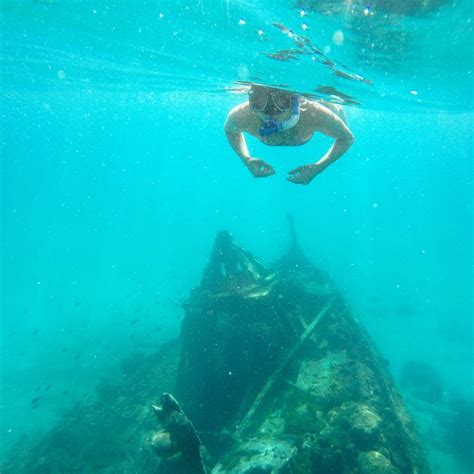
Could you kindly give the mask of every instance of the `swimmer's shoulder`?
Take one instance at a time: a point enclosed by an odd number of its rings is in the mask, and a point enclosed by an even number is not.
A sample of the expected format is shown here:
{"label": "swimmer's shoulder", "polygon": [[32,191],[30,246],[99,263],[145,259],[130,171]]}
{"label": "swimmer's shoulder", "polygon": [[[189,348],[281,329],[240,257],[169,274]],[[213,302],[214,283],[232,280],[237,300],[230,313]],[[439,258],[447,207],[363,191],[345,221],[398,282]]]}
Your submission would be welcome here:
{"label": "swimmer's shoulder", "polygon": [[309,115],[309,114],[313,116],[323,114],[327,109],[322,103],[316,100],[307,98],[300,98],[300,107],[301,111]]}
{"label": "swimmer's shoulder", "polygon": [[332,122],[341,118],[345,123],[345,118],[341,117],[343,113],[342,107],[328,102],[304,98],[301,105],[301,109],[306,123],[310,123],[316,129],[328,122]]}
{"label": "swimmer's shoulder", "polygon": [[255,120],[254,114],[250,107],[249,102],[247,101],[236,106],[231,109],[228,114],[224,127],[225,131],[229,133],[239,133],[247,130],[252,127]]}
{"label": "swimmer's shoulder", "polygon": [[314,100],[306,98],[300,98],[300,112],[301,112],[299,124],[299,129],[305,133],[316,132],[319,128],[321,123],[324,119],[325,113],[324,114],[325,109],[320,103]]}

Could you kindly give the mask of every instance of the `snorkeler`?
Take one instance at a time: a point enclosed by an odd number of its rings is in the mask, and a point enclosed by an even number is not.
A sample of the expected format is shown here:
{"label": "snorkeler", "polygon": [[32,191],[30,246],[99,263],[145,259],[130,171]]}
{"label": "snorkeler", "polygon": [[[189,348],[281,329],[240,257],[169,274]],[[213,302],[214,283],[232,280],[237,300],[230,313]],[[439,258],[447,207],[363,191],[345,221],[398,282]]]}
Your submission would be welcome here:
{"label": "snorkeler", "polygon": [[344,154],[350,147],[355,139],[347,125],[345,115],[341,106],[334,104],[312,100],[284,90],[253,84],[249,91],[249,100],[235,107],[229,113],[224,128],[226,135],[231,146],[255,178],[263,178],[275,174],[274,168],[263,160],[250,155],[243,132],[249,133],[266,145],[275,146],[296,146],[305,144],[311,139],[315,132],[320,132],[337,140],[324,156],[316,162],[298,167],[290,171],[288,179],[291,183],[307,185],[320,173]]}

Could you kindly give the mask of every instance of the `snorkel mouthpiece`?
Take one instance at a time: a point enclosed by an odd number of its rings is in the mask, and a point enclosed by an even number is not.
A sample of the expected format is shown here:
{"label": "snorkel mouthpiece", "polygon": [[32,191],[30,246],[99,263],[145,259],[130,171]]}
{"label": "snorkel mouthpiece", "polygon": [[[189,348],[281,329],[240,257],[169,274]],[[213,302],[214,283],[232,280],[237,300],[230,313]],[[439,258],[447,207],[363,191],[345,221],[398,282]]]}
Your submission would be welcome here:
{"label": "snorkel mouthpiece", "polygon": [[291,113],[290,117],[286,120],[282,121],[277,120],[273,118],[269,118],[265,120],[259,130],[260,135],[263,137],[267,137],[288,129],[294,127],[297,123],[299,119],[300,114],[298,97],[292,97],[291,102]]}
{"label": "snorkel mouthpiece", "polygon": [[260,135],[263,136],[269,136],[274,134],[282,130],[281,124],[282,123],[272,119],[270,120],[266,120],[262,125],[259,130]]}

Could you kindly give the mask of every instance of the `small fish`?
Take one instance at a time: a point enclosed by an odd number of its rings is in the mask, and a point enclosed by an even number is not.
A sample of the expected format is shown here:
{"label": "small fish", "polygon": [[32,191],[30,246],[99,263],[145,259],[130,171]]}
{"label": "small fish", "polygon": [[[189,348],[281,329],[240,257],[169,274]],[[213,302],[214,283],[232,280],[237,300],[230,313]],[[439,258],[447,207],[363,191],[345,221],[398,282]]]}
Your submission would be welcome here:
{"label": "small fish", "polygon": [[339,98],[345,103],[355,105],[360,105],[360,103],[353,98],[351,96],[344,93],[331,86],[319,86],[317,90],[317,91],[321,93],[329,96],[331,95]]}
{"label": "small fish", "polygon": [[52,385],[50,384],[48,384],[45,389],[45,391],[49,391],[51,389]]}
{"label": "small fish", "polygon": [[62,394],[65,395],[69,395],[70,391],[69,393],[69,389],[68,391],[67,389],[63,391]]}
{"label": "small fish", "polygon": [[268,58],[280,61],[285,61],[285,62],[293,60],[298,60],[300,59],[296,56],[299,55],[307,54],[305,51],[296,49],[289,49],[285,50],[281,50],[274,53],[265,53],[265,54]]}
{"label": "small fish", "polygon": [[[362,82],[366,84],[371,84],[371,81],[359,75],[352,73],[347,73],[341,70],[340,70],[333,68],[334,75],[341,78]],[[331,64],[331,67],[336,66],[333,64]]]}
{"label": "small fish", "polygon": [[131,325],[135,325],[136,323],[140,321],[140,318],[137,318],[131,321]]}
{"label": "small fish", "polygon": [[290,28],[289,28],[284,25],[280,23],[275,22],[271,24],[277,28],[281,31],[286,34],[291,33],[291,32]]}
{"label": "small fish", "polygon": [[38,334],[39,330],[40,329],[36,329],[32,332],[32,336],[34,336]]}
{"label": "small fish", "polygon": [[31,400],[31,405],[35,405],[35,404],[39,403],[39,402],[41,398],[40,396],[36,397]]}

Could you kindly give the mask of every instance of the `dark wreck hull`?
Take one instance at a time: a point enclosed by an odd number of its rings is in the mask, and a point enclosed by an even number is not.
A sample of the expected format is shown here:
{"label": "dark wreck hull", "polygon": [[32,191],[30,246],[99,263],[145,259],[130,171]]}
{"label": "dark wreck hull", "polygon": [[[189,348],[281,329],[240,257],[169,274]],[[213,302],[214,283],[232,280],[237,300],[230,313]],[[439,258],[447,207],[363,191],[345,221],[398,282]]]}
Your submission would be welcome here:
{"label": "dark wreck hull", "polygon": [[389,474],[428,473],[429,469],[412,424],[383,358],[366,332],[355,319],[328,276],[307,261],[296,246],[270,270],[264,269],[248,252],[239,249],[225,233],[218,237],[209,266],[200,287],[195,290],[188,301],[182,333],[182,351],[177,392],[198,430],[219,432],[231,436],[231,447],[213,449],[211,436],[206,445],[217,457],[212,473],[334,473]]}

